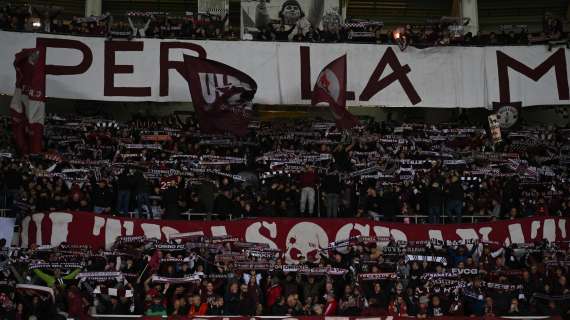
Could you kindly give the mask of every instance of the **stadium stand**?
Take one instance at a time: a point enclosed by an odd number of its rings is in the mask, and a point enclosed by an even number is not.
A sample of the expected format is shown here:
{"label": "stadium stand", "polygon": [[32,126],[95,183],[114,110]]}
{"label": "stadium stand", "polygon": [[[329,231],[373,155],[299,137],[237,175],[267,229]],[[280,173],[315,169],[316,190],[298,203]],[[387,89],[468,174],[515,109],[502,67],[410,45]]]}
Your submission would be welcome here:
{"label": "stadium stand", "polygon": [[[258,319],[442,319],[570,319],[570,238],[570,122],[568,118],[568,0],[381,0],[226,0],[0,0],[0,313],[0,320],[87,319]],[[476,20],[464,15],[467,3],[475,4]]]}

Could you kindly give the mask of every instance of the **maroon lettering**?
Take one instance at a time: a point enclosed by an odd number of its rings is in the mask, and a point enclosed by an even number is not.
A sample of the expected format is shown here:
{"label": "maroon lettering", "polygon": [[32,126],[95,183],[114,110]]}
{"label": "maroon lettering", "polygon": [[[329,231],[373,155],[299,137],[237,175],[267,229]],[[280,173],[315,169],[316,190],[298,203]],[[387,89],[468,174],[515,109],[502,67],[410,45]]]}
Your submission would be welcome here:
{"label": "maroon lettering", "polygon": [[310,56],[310,47],[306,46],[301,46],[300,49],[301,74],[301,95],[302,99],[306,100],[310,100],[312,95],[311,80],[311,76],[310,71],[311,73]]}
{"label": "maroon lettering", "polygon": [[169,58],[169,53],[171,49],[184,49],[191,50],[197,53],[199,58],[206,58],[207,56],[205,49],[201,46],[193,43],[179,42],[161,42],[160,49],[160,87],[159,92],[160,96],[169,96],[169,70],[173,69],[175,70],[188,81],[185,70],[184,61],[171,61]]}
{"label": "maroon lettering", "polygon": [[129,74],[134,73],[134,69],[133,65],[116,65],[115,62],[116,57],[115,54],[118,51],[143,51],[144,45],[143,41],[106,41],[105,46],[104,82],[104,96],[125,96],[140,97],[151,96],[151,87],[116,87],[114,83],[114,74]]}
{"label": "maroon lettering", "polygon": [[[392,48],[388,47],[379,62],[359,98],[360,101],[368,101],[379,92],[397,80],[404,90],[413,106],[422,101],[407,75],[411,70],[409,66],[407,65],[402,66]],[[381,79],[380,78],[388,64],[392,68],[392,73]]]}
{"label": "maroon lettering", "polygon": [[36,39],[36,48],[47,50],[47,48],[61,48],[79,50],[82,54],[82,59],[80,63],[74,66],[54,65],[46,64],[45,69],[45,74],[56,75],[72,75],[81,74],[87,71],[91,66],[93,59],[93,54],[89,47],[80,41],[67,39],[47,38],[40,38],[42,37]]}
{"label": "maroon lettering", "polygon": [[[304,100],[311,100],[312,98],[311,68],[310,57],[310,47],[306,46],[301,46],[300,49],[301,76],[301,98]],[[347,101],[351,101],[355,100],[355,93],[352,91],[346,91],[346,97]]]}
{"label": "maroon lettering", "polygon": [[565,49],[560,48],[540,65],[533,69],[502,52],[498,50],[496,51],[497,59],[498,78],[499,84],[500,102],[506,103],[510,102],[510,86],[508,69],[510,68],[522,74],[536,82],[546,74],[550,69],[554,68],[555,73],[559,100],[570,100],[570,95],[565,54]]}
{"label": "maroon lettering", "polygon": [[[334,219],[322,220],[258,218],[239,221],[214,221],[192,222],[172,220],[163,220],[155,221],[98,215],[86,212],[56,212],[47,214],[37,213],[25,217],[21,224],[20,238],[23,248],[33,243],[59,245],[61,241],[91,245],[96,249],[110,246],[116,237],[126,232],[126,225],[130,224],[131,233],[135,236],[159,237],[165,240],[168,233],[184,233],[201,234],[211,238],[215,234],[241,238],[247,242],[266,243],[272,248],[278,248],[291,258],[297,253],[307,257],[318,248],[325,248],[332,242],[340,242],[358,234],[368,237],[376,237],[375,241],[385,241],[392,237],[398,240],[427,242],[432,239],[432,233],[437,230],[444,236],[438,239],[444,243],[463,243],[463,239],[473,239],[480,238],[499,244],[510,238],[522,243],[545,239],[549,241],[567,241],[570,228],[567,219],[554,217],[539,217],[491,222],[476,223],[469,226],[452,224],[436,226],[431,225],[395,223],[391,224],[363,219]],[[154,230],[162,230],[157,235]],[[366,243],[370,240],[361,239]]]}

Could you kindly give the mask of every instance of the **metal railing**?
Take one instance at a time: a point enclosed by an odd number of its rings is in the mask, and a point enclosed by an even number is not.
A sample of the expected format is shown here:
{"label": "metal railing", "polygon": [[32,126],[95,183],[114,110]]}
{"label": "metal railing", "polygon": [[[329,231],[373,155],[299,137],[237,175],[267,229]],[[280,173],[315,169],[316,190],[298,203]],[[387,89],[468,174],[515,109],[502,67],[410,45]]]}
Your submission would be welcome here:
{"label": "metal railing", "polygon": [[[462,215],[462,219],[459,223],[465,222],[465,219],[470,219],[470,222],[473,223],[483,220],[486,221],[492,220],[493,216],[483,215]],[[398,215],[395,217],[402,220],[403,222],[405,218],[408,218],[413,219],[415,224],[417,224],[420,219],[424,219],[428,221],[429,217],[428,215]],[[439,218],[441,219],[441,223],[444,224],[446,223],[446,219],[452,220],[454,217],[447,215],[440,215]]]}
{"label": "metal railing", "polygon": [[[186,217],[188,221],[193,220],[208,220],[208,217],[217,219],[224,216],[229,220],[234,220],[234,215],[230,213],[226,215],[215,213],[184,211],[179,215]],[[490,221],[494,216],[484,215],[462,215],[462,223],[468,222],[473,223],[481,221]],[[410,224],[413,220],[413,223],[417,224],[423,220],[429,220],[429,215],[419,215],[397,215],[398,222],[405,222],[405,218],[411,219]],[[381,214],[370,212],[369,213],[370,218],[375,221],[383,221],[385,217]],[[134,211],[129,212],[129,218],[148,218],[150,217],[142,216]],[[447,220],[452,220],[454,217],[447,215],[440,215],[441,223],[445,224]],[[0,209],[0,216],[2,216],[4,210]],[[327,219],[318,215],[317,218]],[[255,218],[257,217],[245,217],[247,218]],[[238,216],[236,220],[241,219]]]}
{"label": "metal railing", "polygon": [[[423,220],[429,220],[430,215],[419,215],[398,215],[394,216],[400,221],[397,222],[411,223],[413,219],[413,224],[418,224],[418,222],[423,222]],[[471,223],[482,221],[480,220],[487,221],[491,220],[494,216],[484,215],[461,215],[461,221],[457,222],[453,221],[453,223],[465,223],[465,219],[469,219]],[[369,212],[369,217],[375,221],[384,221],[384,215],[374,212]],[[446,219],[453,220],[455,217],[447,215],[439,215],[440,223],[445,225]],[[408,221],[405,220],[408,219]]]}
{"label": "metal railing", "polygon": [[0,208],[0,217],[6,217],[8,212],[12,211],[11,210],[11,209],[4,208]]}

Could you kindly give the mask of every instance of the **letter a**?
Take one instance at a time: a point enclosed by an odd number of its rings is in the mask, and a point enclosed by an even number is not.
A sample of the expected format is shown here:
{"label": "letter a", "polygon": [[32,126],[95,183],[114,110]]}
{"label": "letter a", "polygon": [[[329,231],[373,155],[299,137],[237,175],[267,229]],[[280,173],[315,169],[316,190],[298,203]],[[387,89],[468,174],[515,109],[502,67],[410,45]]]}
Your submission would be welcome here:
{"label": "letter a", "polygon": [[[371,76],[369,81],[359,98],[360,101],[369,101],[371,97],[372,97],[395,81],[399,81],[406,94],[413,105],[415,105],[422,101],[407,75],[411,70],[409,66],[407,65],[402,66],[393,50],[389,47],[379,62],[376,68]],[[388,64],[394,72],[381,79],[380,78],[384,71]]]}

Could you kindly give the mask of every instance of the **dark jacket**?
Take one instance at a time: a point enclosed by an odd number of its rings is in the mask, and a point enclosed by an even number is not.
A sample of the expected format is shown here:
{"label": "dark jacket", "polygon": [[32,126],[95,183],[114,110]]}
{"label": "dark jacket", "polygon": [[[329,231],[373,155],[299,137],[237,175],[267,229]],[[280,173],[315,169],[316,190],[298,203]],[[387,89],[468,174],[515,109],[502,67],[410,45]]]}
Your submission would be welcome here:
{"label": "dark jacket", "polygon": [[224,297],[224,315],[237,315],[241,314],[240,307],[241,303],[240,302],[240,298],[239,294],[235,294],[227,293]]}
{"label": "dark jacket", "polygon": [[464,195],[464,191],[459,180],[455,182],[452,182],[448,187],[447,192],[448,200],[450,200],[463,201]]}
{"label": "dark jacket", "polygon": [[94,206],[101,207],[111,207],[113,203],[113,194],[112,190],[108,185],[102,188],[96,183],[94,179],[91,181],[92,191],[92,199]]}
{"label": "dark jacket", "polygon": [[381,211],[384,215],[385,218],[390,221],[394,219],[394,217],[398,214],[399,210],[399,202],[398,195],[392,191],[388,191],[383,194],[382,198],[381,207]]}
{"label": "dark jacket", "polygon": [[222,194],[221,194],[216,197],[216,198],[214,202],[214,212],[220,214],[229,214],[235,212],[236,209],[232,199],[229,198]]}
{"label": "dark jacket", "polygon": [[133,179],[134,183],[134,190],[136,194],[146,193],[150,193],[151,189],[151,185],[149,182],[140,171],[135,174],[135,175]]}
{"label": "dark jacket", "polygon": [[132,187],[134,184],[133,179],[134,181],[133,176],[129,175],[128,174],[128,173],[124,171],[124,172],[119,175],[117,181],[117,190],[122,191],[129,191]]}
{"label": "dark jacket", "polygon": [[443,198],[443,194],[442,190],[438,187],[430,186],[428,189],[427,197],[428,207],[440,207],[442,203]]}
{"label": "dark jacket", "polygon": [[162,191],[161,194],[164,206],[166,219],[176,219],[180,218],[179,216],[180,212],[180,208],[178,204],[179,192],[178,188],[174,186],[170,186],[165,190]]}
{"label": "dark jacket", "polygon": [[335,173],[331,173],[326,175],[323,182],[323,190],[325,193],[338,194],[341,192],[342,188],[342,184],[339,175]]}

